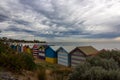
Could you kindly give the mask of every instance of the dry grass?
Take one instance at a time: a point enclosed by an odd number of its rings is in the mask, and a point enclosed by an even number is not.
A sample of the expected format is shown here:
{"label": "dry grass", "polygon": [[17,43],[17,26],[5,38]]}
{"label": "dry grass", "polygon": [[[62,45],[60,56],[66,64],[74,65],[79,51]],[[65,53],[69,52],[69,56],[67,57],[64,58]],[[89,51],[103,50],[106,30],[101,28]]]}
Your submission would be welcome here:
{"label": "dry grass", "polygon": [[[46,75],[45,73],[46,80],[65,80],[67,79],[68,75],[71,71],[71,69],[72,68],[68,67],[62,65],[49,63],[43,60],[36,58],[35,59],[35,63],[39,65],[40,66],[42,66],[45,70]],[[44,73],[43,71],[42,73]],[[41,74],[41,73],[40,72],[40,74]],[[60,79],[58,79],[58,78],[59,78]]]}

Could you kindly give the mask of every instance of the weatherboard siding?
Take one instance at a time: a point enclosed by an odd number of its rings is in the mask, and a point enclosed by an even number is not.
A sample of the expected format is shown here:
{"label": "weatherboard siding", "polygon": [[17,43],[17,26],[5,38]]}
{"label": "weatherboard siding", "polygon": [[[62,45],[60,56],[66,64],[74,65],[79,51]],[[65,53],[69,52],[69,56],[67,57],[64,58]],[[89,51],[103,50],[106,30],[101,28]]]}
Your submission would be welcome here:
{"label": "weatherboard siding", "polygon": [[45,47],[42,45],[39,46],[39,50],[38,53],[39,51],[38,56],[40,59],[45,59]]}
{"label": "weatherboard siding", "polygon": [[59,59],[58,62],[61,62],[68,63],[68,59],[64,59],[58,58]]}
{"label": "weatherboard siding", "polygon": [[69,54],[66,52],[56,52],[60,54],[59,55],[63,56],[67,56]]}
{"label": "weatherboard siding", "polygon": [[32,54],[32,52],[30,48],[29,47],[26,49],[26,53],[31,54]]}
{"label": "weatherboard siding", "polygon": [[60,61],[59,63],[60,65],[69,66],[69,65],[70,64],[66,63]]}
{"label": "weatherboard siding", "polygon": [[61,60],[66,60],[67,62],[68,58],[69,57],[63,56],[65,57],[58,56],[58,59]]}
{"label": "weatherboard siding", "polygon": [[68,66],[69,66],[69,62],[66,60],[64,60],[60,59],[59,61],[58,59],[58,64],[62,64],[60,65],[65,64]]}
{"label": "weatherboard siding", "polygon": [[23,51],[21,51],[22,46],[18,45],[17,48],[17,50],[19,53]]}
{"label": "weatherboard siding", "polygon": [[57,53],[50,47],[49,47],[45,49],[45,56],[51,58],[57,58]]}
{"label": "weatherboard siding", "polygon": [[33,49],[33,56],[37,56],[38,54],[38,49]]}
{"label": "weatherboard siding", "polygon": [[46,62],[53,63],[57,63],[57,58],[52,58],[46,57],[45,60]]}
{"label": "weatherboard siding", "polygon": [[75,63],[80,63],[82,61],[86,61],[84,60],[79,59],[79,60],[74,59],[70,62]]}
{"label": "weatherboard siding", "polygon": [[69,55],[63,48],[60,48],[57,53],[58,55],[58,64],[66,66],[70,66]]}
{"label": "weatherboard siding", "polygon": [[75,60],[71,60],[71,66],[76,65],[76,66],[80,64],[80,63],[84,61],[85,60],[78,60],[80,61]]}
{"label": "weatherboard siding", "polygon": [[45,52],[40,52],[39,50],[38,56],[39,58],[45,60]]}
{"label": "weatherboard siding", "polygon": [[85,58],[71,58],[71,63],[73,59],[73,61],[85,61],[87,59]]}
{"label": "weatherboard siding", "polygon": [[58,53],[58,57],[63,58],[64,58],[68,57],[68,53],[67,55],[63,55]]}
{"label": "weatherboard siding", "polygon": [[57,54],[54,48],[50,46],[48,46],[45,50],[45,61],[51,63],[57,63]]}
{"label": "weatherboard siding", "polygon": [[44,56],[45,58],[45,53],[39,53],[38,55],[40,56]]}
{"label": "weatherboard siding", "polygon": [[84,54],[78,50],[75,50],[71,55],[71,66],[73,67],[78,65],[82,62],[86,60],[86,58]]}
{"label": "weatherboard siding", "polygon": [[34,44],[32,49],[33,53],[33,56],[37,56],[38,57],[39,50],[38,49],[38,45],[36,44]]}
{"label": "weatherboard siding", "polygon": [[78,59],[82,60],[85,60],[85,57],[79,56],[72,56],[71,59],[74,60],[72,59],[80,60]]}

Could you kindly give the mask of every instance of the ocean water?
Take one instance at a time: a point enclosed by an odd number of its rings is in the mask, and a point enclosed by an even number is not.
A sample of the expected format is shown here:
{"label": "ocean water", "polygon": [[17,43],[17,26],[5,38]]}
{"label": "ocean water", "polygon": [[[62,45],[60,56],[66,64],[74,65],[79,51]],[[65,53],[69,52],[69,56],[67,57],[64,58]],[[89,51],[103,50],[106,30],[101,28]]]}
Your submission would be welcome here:
{"label": "ocean water", "polygon": [[92,46],[99,50],[104,49],[119,49],[120,51],[120,42],[49,42],[48,44],[52,45],[65,46]]}
{"label": "ocean water", "polygon": [[[120,42],[48,42],[46,43],[39,43],[41,45],[50,45],[63,46],[77,46],[75,47],[82,46],[93,46],[95,48],[99,50],[106,49],[119,49],[120,51]],[[32,48],[33,45],[38,43],[22,43],[25,45],[28,45]]]}

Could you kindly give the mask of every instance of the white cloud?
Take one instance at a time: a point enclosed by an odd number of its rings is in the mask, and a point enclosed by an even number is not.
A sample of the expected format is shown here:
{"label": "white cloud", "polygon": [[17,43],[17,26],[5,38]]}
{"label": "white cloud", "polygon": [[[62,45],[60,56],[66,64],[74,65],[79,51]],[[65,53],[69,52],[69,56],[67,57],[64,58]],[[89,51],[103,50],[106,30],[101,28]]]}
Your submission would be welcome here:
{"label": "white cloud", "polygon": [[[120,0],[3,0],[2,2],[1,0],[0,7],[1,11],[0,12],[0,20],[4,20],[3,22],[0,22],[0,29],[5,30],[11,28],[11,25],[20,30],[17,30],[24,33],[25,33],[25,35],[30,35],[46,39],[49,39],[46,37],[51,36],[55,38],[53,39],[59,38],[63,38],[68,40],[70,40],[64,37],[70,36],[79,40],[79,39],[87,37],[92,38],[91,36],[101,36],[100,38],[104,37],[108,38],[115,38],[120,34],[119,30],[120,22],[119,24],[120,18]],[[15,37],[24,38],[24,35],[20,35],[19,31],[17,34],[20,36],[16,36],[17,35],[13,33],[15,33],[17,32],[13,30],[12,32],[10,29],[10,32],[2,33],[3,36],[7,35],[7,33],[11,35],[8,36],[15,36]],[[8,17],[8,18],[5,22],[4,16],[4,15]],[[108,35],[113,35],[112,37]],[[114,35],[112,34],[110,33],[114,33]]]}

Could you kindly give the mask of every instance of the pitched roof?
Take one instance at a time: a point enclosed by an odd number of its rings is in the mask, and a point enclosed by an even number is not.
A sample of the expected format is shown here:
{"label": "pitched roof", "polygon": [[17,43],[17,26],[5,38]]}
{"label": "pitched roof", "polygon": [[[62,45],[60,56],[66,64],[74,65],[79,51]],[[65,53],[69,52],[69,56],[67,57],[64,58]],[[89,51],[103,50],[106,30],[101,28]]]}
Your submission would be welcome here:
{"label": "pitched roof", "polygon": [[69,53],[74,49],[77,47],[74,46],[60,46],[64,49]]}
{"label": "pitched roof", "polygon": [[97,54],[98,51],[93,47],[91,46],[80,46],[82,47],[77,47],[78,49],[88,56],[88,55],[92,55]]}
{"label": "pitched roof", "polygon": [[39,47],[39,45],[35,44],[34,43],[33,48],[38,49]]}
{"label": "pitched roof", "polygon": [[29,49],[30,47],[32,49],[34,45],[29,45]]}
{"label": "pitched roof", "polygon": [[54,51],[58,51],[56,50],[61,46],[50,46]]}

